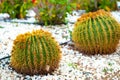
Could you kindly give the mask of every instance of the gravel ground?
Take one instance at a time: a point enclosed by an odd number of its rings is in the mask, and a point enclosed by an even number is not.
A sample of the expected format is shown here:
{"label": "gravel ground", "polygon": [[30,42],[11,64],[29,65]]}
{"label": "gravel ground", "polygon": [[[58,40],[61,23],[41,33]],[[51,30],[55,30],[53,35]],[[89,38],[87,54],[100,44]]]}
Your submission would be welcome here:
{"label": "gravel ground", "polygon": [[[7,59],[0,60],[0,80],[120,80],[120,45],[118,45],[117,51],[114,53],[110,55],[102,55],[88,56],[84,55],[73,48],[74,46],[69,42],[68,44],[64,45],[61,46],[62,56],[62,57],[59,68],[51,74],[43,75],[33,75],[35,76],[24,75],[17,73],[9,66],[10,60],[10,58],[5,58]],[[13,41],[16,37],[18,34],[27,32],[28,31],[36,30],[37,29],[41,29],[41,28],[48,31],[52,33],[52,34],[60,44],[65,42],[70,41],[70,36],[69,30],[70,31],[72,31],[73,27],[73,24],[62,25],[48,26],[41,26],[36,24],[32,24],[14,23],[0,21],[0,26],[3,28],[0,28],[0,59],[4,57],[9,56],[11,55],[11,51],[13,43]],[[118,12],[112,12],[113,16],[120,22],[120,13]]]}

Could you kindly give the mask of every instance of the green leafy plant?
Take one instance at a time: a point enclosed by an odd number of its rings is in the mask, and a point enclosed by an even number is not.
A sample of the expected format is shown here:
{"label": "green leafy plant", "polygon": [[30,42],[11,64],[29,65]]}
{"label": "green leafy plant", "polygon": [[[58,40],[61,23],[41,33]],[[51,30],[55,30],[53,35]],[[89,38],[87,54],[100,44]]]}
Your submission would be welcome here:
{"label": "green leafy plant", "polygon": [[74,3],[78,4],[79,9],[83,9],[87,11],[85,12],[95,11],[101,9],[103,9],[107,11],[116,10],[117,9],[116,2],[116,1],[120,1],[118,0],[73,0]]}
{"label": "green leafy plant", "polygon": [[110,14],[110,13],[103,10],[99,10],[95,12],[90,12],[83,15],[79,18],[75,24],[75,25],[72,35],[72,39],[74,42],[76,47],[82,52],[88,54],[108,54],[113,53],[116,49],[118,42],[119,44],[120,34],[120,25]]}
{"label": "green leafy plant", "polygon": [[31,8],[33,4],[31,0],[3,0],[0,4],[0,12],[5,13],[11,14],[10,15],[10,17],[13,18],[25,18],[27,12],[25,11]]}
{"label": "green leafy plant", "polygon": [[60,24],[65,23],[65,17],[68,15],[65,13],[70,12],[71,12],[74,7],[74,6],[75,5],[71,4],[71,0],[41,0],[37,3],[39,3],[37,7],[38,11],[35,11],[37,15],[36,14],[36,18],[38,21],[39,22],[46,25],[49,24]]}
{"label": "green leafy plant", "polygon": [[34,75],[35,74],[43,74],[52,73],[52,71],[53,71],[57,68],[58,68],[61,57],[61,53],[60,48],[58,44],[55,40],[51,35],[50,33],[42,30],[37,30],[32,32],[30,32],[32,33],[28,32],[27,33],[18,35],[14,41],[14,44],[12,50],[11,62],[10,64],[12,68],[13,66],[13,70],[14,69],[18,72],[24,74]]}
{"label": "green leafy plant", "polygon": [[116,10],[117,9],[116,2],[118,0],[98,0],[98,7],[99,9],[103,9],[107,11]]}
{"label": "green leafy plant", "polygon": [[96,0],[72,0],[73,3],[76,3],[76,10],[81,10],[79,9],[86,10],[86,12],[92,11],[96,10],[96,5],[95,7],[96,3]]}
{"label": "green leafy plant", "polygon": [[[92,11],[96,10],[94,3],[95,3],[94,0],[80,0],[80,8],[86,10],[86,12]],[[82,3],[83,3],[83,4],[82,5]]]}

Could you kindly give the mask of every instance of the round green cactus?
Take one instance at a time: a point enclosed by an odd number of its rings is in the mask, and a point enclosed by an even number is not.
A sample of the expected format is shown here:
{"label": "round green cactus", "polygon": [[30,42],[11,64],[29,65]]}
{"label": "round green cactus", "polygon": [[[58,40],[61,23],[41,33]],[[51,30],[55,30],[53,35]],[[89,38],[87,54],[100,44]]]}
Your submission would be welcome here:
{"label": "round green cactus", "polygon": [[10,64],[13,69],[14,69],[18,72],[24,74],[34,75],[35,74],[45,74],[50,73],[56,69],[57,68],[58,68],[61,57],[61,53],[60,48],[58,44],[55,40],[51,35],[50,33],[42,30],[36,30],[32,32],[30,32],[32,33],[28,32],[27,33],[18,35],[14,41],[14,44],[12,49],[11,62]]}
{"label": "round green cactus", "polygon": [[116,49],[117,45],[119,41],[120,31],[120,26],[118,22],[113,18],[109,12],[105,12],[104,10],[97,10],[99,11],[87,13],[82,15],[77,21],[75,24],[74,29],[72,33],[72,40],[74,41],[75,45],[78,49],[79,50],[84,53],[89,54],[109,54],[113,53]]}

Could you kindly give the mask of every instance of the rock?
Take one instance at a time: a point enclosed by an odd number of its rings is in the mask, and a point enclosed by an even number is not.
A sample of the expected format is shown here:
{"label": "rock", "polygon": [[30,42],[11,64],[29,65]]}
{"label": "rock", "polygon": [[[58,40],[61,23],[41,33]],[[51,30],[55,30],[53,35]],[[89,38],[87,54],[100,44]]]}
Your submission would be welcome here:
{"label": "rock", "polygon": [[0,13],[0,20],[2,20],[10,18],[10,15],[6,13]]}

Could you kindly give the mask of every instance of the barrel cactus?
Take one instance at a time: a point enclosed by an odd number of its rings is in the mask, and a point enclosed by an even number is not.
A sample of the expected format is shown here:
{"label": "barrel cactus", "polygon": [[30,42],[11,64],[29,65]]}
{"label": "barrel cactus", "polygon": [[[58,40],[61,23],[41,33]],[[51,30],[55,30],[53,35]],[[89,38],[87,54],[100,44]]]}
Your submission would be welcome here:
{"label": "barrel cactus", "polygon": [[116,49],[117,45],[119,41],[120,31],[120,26],[118,22],[114,19],[110,13],[103,10],[99,10],[95,12],[91,12],[84,14],[79,18],[78,19],[74,26],[74,28],[72,34],[72,39],[75,44],[76,48],[80,51],[85,54],[109,54],[113,53]]}
{"label": "barrel cactus", "polygon": [[58,44],[55,40],[51,35],[49,32],[42,30],[33,30],[35,31],[25,33],[23,34],[18,35],[14,41],[14,45],[13,46],[11,54],[12,53],[10,60],[10,66],[14,69],[19,73],[31,75],[38,74],[45,74],[53,72],[56,68],[58,68],[61,57],[61,53],[60,48]]}

